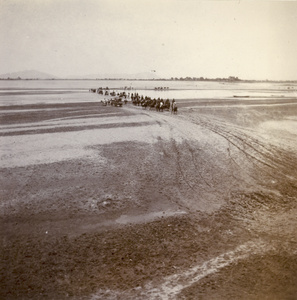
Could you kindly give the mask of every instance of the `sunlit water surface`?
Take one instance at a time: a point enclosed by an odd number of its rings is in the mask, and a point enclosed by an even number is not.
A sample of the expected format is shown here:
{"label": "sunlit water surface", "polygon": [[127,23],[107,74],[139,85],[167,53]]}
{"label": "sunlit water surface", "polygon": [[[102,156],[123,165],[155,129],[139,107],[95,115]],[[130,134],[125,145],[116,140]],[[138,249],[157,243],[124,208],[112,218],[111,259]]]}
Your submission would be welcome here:
{"label": "sunlit water surface", "polygon": [[[272,83],[268,82],[258,83],[250,83],[240,82],[236,83],[228,82],[181,81],[150,81],[106,80],[0,80],[0,105],[8,105],[42,103],[54,103],[96,101],[101,98],[97,95],[89,95],[89,89],[96,89],[100,87],[104,88],[108,87],[112,91],[126,91],[126,93],[136,93],[153,98],[174,99],[228,99],[233,98],[256,99],[297,98],[297,83]],[[88,96],[80,96],[88,92]],[[162,87],[163,90],[155,89]],[[70,93],[72,94],[69,98]]]}

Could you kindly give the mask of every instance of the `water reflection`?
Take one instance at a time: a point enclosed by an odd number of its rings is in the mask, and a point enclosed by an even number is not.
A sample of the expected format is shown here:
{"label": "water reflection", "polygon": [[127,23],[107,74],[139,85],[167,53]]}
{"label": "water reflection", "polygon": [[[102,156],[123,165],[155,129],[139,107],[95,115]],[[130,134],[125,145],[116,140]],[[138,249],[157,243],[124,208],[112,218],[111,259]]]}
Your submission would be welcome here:
{"label": "water reflection", "polygon": [[[193,81],[153,81],[105,80],[9,80],[2,80],[0,83],[0,96],[12,96],[14,93],[15,98],[21,97],[26,94],[31,97],[29,93],[37,95],[47,94],[48,98],[50,93],[54,93],[52,96],[57,98],[57,94],[70,93],[88,93],[89,89],[96,89],[100,87],[104,88],[108,87],[110,91],[125,91],[128,93],[137,92],[141,95],[147,96],[152,98],[175,99],[222,99],[238,97],[239,98],[278,98],[282,97],[287,98],[297,98],[297,83],[281,82],[276,83],[270,82],[215,82]],[[161,88],[162,86],[163,90],[155,90],[155,88]],[[64,98],[62,94],[59,98]]]}

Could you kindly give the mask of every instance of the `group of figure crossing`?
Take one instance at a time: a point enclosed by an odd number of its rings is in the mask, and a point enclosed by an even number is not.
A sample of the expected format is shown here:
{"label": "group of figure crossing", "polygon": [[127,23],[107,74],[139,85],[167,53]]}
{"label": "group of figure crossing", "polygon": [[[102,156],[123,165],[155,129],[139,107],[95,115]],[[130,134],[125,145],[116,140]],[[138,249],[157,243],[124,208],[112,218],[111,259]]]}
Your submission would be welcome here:
{"label": "group of figure crossing", "polygon": [[145,96],[141,96],[137,93],[133,94],[132,92],[131,96],[131,100],[133,105],[143,107],[145,110],[148,106],[149,110],[154,109],[157,111],[170,110],[172,114],[173,113],[176,114],[177,112],[177,105],[175,99],[174,99],[170,102],[169,98],[165,100],[160,98],[156,99],[152,99],[149,97]]}

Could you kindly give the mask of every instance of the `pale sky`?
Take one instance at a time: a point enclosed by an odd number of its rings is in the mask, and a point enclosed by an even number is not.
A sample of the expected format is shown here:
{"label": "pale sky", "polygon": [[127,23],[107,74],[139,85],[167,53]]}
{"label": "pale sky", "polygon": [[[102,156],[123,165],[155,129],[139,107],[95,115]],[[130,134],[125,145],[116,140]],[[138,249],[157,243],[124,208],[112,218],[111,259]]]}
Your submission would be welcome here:
{"label": "pale sky", "polygon": [[6,0],[0,0],[0,74],[33,69],[61,77],[75,75],[150,72],[155,69],[157,75],[168,78],[190,76],[211,78],[237,76],[242,79],[297,80],[297,1],[209,1],[175,0]]}

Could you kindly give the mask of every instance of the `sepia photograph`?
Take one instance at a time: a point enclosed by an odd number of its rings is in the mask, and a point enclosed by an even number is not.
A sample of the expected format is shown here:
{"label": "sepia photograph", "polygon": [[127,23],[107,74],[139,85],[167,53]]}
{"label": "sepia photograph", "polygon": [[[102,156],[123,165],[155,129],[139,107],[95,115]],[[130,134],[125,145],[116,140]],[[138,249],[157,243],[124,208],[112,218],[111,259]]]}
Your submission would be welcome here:
{"label": "sepia photograph", "polygon": [[203,300],[215,299],[272,300],[297,299],[297,1],[265,0],[84,0],[0,0],[0,300],[52,299],[95,300]]}

